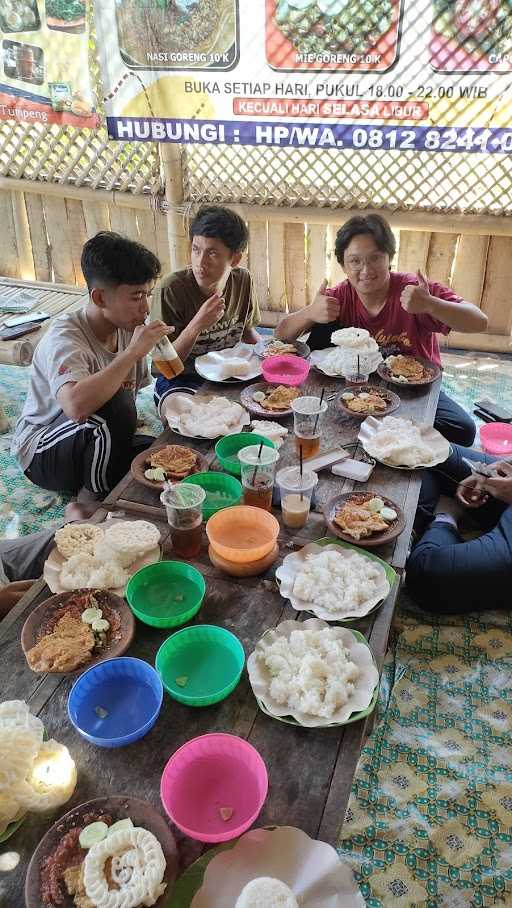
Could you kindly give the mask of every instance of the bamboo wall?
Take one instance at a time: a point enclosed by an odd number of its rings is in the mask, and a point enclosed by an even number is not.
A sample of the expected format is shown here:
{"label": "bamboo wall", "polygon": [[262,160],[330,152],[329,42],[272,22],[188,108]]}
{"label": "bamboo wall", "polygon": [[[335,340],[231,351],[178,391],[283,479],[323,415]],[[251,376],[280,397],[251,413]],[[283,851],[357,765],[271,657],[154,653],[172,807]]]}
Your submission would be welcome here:
{"label": "bamboo wall", "polygon": [[[0,274],[7,277],[75,285],[84,284],[80,269],[80,252],[86,239],[102,228],[121,232],[153,249],[160,258],[165,272],[170,270],[170,248],[173,236],[169,224],[177,222],[176,212],[170,216],[155,208],[150,196],[134,196],[4,180],[0,188],[0,223],[4,224],[0,248]],[[399,249],[395,268],[406,271],[423,270],[429,277],[447,284],[463,296],[480,306],[489,318],[488,334],[464,335],[453,331],[449,337],[449,346],[492,351],[510,351],[509,341],[512,328],[512,219],[402,213],[388,215],[396,234]],[[265,324],[276,325],[281,312],[298,310],[310,301],[325,276],[331,285],[343,279],[343,273],[333,255],[334,239],[337,227],[353,213],[348,211],[336,212],[319,209],[257,208],[234,205],[249,223],[250,241],[243,263],[250,267],[256,284]],[[177,241],[178,264],[186,264],[185,230],[180,214]]]}

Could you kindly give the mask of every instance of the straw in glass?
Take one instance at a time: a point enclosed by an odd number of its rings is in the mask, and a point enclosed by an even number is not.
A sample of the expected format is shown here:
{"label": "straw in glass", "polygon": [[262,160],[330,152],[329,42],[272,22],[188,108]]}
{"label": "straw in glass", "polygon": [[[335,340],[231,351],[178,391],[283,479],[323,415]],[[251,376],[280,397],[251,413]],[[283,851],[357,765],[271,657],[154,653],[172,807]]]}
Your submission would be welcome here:
{"label": "straw in glass", "polygon": [[313,436],[315,436],[319,418],[321,410],[321,406],[323,401],[325,390],[325,388],[322,388],[319,405],[319,411],[316,418],[313,431]]}
{"label": "straw in glass", "polygon": [[[258,463],[257,463],[254,470],[252,478],[252,486],[254,487],[256,475],[258,467]],[[258,461],[260,461],[263,444],[263,440],[260,444],[260,445],[257,457]]]}

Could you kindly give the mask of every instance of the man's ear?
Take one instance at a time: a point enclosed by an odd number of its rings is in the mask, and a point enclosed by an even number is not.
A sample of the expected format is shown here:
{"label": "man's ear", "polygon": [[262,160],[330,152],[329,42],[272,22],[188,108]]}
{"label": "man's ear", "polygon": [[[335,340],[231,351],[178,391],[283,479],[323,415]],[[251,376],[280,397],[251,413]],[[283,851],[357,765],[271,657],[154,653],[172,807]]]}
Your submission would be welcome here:
{"label": "man's ear", "polygon": [[105,292],[102,288],[96,287],[91,290],[90,295],[90,301],[101,309],[105,308],[106,304],[105,297]]}
{"label": "man's ear", "polygon": [[233,256],[231,260],[231,266],[232,268],[237,267],[240,262],[242,258],[243,253],[239,252],[234,255]]}

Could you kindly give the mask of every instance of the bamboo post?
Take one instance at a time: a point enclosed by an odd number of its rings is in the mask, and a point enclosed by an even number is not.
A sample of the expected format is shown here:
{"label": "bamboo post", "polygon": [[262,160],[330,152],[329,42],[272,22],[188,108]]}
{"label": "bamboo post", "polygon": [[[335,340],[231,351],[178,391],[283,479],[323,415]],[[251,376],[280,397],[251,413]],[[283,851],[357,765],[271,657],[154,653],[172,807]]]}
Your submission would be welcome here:
{"label": "bamboo post", "polygon": [[185,230],[183,215],[176,210],[183,205],[184,199],[181,160],[181,145],[172,143],[162,143],[159,148],[165,181],[166,199],[169,207],[167,213],[167,228],[170,256],[170,265],[172,271],[185,267],[189,260],[188,239]]}
{"label": "bamboo post", "polygon": [[22,278],[28,280],[35,280],[35,272],[29,224],[24,197],[21,192],[14,192],[11,194],[13,210],[13,215],[18,255],[19,270]]}

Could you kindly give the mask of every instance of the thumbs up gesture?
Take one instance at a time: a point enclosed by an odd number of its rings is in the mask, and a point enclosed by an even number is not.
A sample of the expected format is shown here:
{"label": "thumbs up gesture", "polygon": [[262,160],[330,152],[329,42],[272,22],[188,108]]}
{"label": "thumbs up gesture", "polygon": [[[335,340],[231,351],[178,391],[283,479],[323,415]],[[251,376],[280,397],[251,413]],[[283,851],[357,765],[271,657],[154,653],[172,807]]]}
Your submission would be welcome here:
{"label": "thumbs up gesture", "polygon": [[417,274],[417,284],[407,284],[402,291],[400,298],[401,305],[404,310],[412,314],[420,314],[429,311],[432,299],[426,277],[418,269]]}
{"label": "thumbs up gesture", "polygon": [[340,311],[340,304],[337,299],[326,295],[327,281],[324,279],[314,299],[309,308],[312,320],[316,323],[321,323],[325,324],[334,321],[338,318]]}

